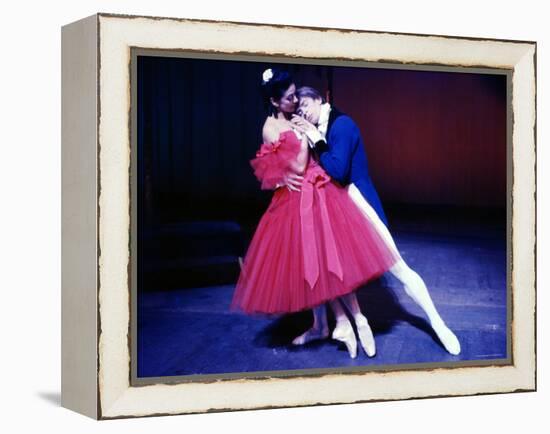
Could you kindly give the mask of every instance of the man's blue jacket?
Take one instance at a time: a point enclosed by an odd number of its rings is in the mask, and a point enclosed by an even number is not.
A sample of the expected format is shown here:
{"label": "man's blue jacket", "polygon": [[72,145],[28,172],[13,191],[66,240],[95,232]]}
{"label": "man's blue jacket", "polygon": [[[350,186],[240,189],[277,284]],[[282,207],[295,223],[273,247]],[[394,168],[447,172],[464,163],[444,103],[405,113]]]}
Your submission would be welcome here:
{"label": "man's blue jacket", "polygon": [[353,182],[368,202],[375,210],[386,227],[388,223],[380,199],[369,175],[367,158],[363,141],[358,127],[351,118],[332,107],[330,112],[326,137],[326,143],[317,143],[316,147],[320,164],[330,176],[344,186]]}

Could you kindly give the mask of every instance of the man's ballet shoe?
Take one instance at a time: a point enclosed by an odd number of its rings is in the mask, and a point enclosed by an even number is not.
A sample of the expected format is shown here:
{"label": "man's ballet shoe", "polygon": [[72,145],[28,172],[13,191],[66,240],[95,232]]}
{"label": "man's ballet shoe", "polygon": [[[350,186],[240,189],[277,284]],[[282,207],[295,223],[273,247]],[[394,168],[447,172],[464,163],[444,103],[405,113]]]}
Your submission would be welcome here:
{"label": "man's ballet shoe", "polygon": [[460,354],[461,350],[460,342],[454,333],[447,327],[445,323],[442,322],[438,324],[432,324],[432,326],[439,339],[445,348],[450,354],[455,355]]}

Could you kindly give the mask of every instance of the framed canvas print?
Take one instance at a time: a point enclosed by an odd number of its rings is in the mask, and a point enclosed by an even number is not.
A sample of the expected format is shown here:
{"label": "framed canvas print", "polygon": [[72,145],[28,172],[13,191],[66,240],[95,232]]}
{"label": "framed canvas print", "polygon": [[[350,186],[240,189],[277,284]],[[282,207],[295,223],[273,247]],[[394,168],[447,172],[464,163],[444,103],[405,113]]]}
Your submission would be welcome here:
{"label": "framed canvas print", "polygon": [[62,405],[97,419],[526,391],[536,390],[535,281],[536,43],[514,41],[98,14],[62,28],[62,194]]}

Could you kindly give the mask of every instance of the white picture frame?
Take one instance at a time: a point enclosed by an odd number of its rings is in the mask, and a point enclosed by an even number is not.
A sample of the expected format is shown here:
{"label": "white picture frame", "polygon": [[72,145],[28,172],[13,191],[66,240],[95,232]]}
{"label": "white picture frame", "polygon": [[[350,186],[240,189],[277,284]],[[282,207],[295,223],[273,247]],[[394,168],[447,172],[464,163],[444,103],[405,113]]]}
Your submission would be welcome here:
{"label": "white picture frame", "polygon": [[[98,14],[63,27],[62,37],[62,200],[62,405],[93,418],[100,419],[357,402],[528,391],[536,390],[535,314],[536,310],[535,259],[536,233],[535,201],[536,159],[536,43],[528,41],[511,41],[238,23]],[[297,58],[396,63],[426,66],[434,65],[507,69],[512,71],[512,174],[511,198],[512,234],[510,255],[512,300],[511,309],[512,352],[510,364],[497,366],[476,366],[383,372],[330,373],[322,376],[265,379],[235,378],[216,381],[132,386],[130,369],[131,345],[130,254],[131,52],[133,48],[241,55],[283,56]]]}

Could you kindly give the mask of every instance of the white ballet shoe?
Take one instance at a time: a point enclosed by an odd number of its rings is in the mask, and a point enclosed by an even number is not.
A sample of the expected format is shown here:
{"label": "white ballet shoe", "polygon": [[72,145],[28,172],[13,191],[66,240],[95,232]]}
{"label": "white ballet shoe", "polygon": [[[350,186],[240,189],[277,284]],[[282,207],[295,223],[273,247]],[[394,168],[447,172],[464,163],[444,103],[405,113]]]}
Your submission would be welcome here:
{"label": "white ballet shoe", "polygon": [[319,329],[313,327],[308,330],[302,334],[296,337],[292,342],[293,345],[303,345],[309,342],[316,340],[326,339],[329,335],[329,331],[327,327]]}
{"label": "white ballet shoe", "polygon": [[448,328],[444,322],[440,322],[442,323],[431,324],[438,337],[445,348],[450,354],[454,355],[458,355],[461,351],[461,347],[458,339],[454,333]]}
{"label": "white ballet shoe", "polygon": [[368,322],[365,317],[360,317],[356,319],[356,324],[360,342],[363,349],[368,357],[373,357],[376,353],[376,346],[373,334]]}
{"label": "white ballet shoe", "polygon": [[352,359],[356,358],[357,354],[357,343],[355,335],[352,327],[349,322],[345,322],[337,325],[332,334],[332,338],[341,342],[345,344],[349,354]]}

